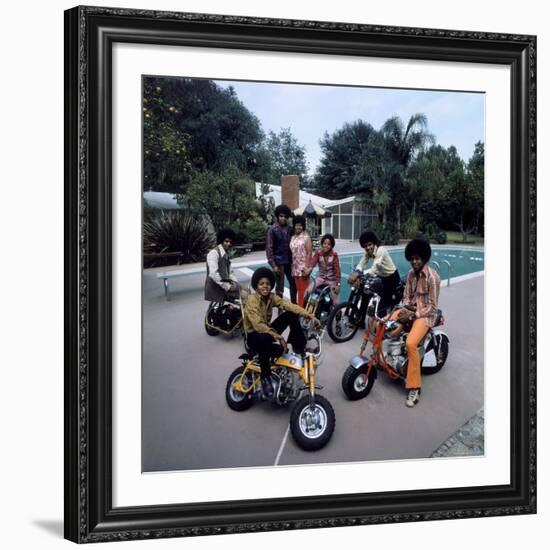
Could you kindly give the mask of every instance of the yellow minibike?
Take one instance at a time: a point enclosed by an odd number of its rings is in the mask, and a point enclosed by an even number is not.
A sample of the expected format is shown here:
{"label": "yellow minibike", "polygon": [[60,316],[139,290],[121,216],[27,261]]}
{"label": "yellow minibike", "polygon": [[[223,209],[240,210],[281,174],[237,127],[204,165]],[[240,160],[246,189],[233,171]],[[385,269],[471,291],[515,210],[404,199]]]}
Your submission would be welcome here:
{"label": "yellow minibike", "polygon": [[[293,437],[299,447],[307,451],[315,451],[325,446],[331,438],[335,427],[335,414],[330,402],[315,391],[323,387],[316,385],[315,378],[319,356],[307,352],[304,357],[294,353],[282,353],[281,347],[275,344],[271,365],[271,374],[274,390],[273,404],[283,406],[295,401],[290,418],[290,429]],[[258,400],[265,400],[262,390],[260,376],[261,371],[258,358],[246,353],[241,355],[242,365],[231,373],[226,386],[226,400],[230,408],[235,411],[243,411],[249,408]]]}

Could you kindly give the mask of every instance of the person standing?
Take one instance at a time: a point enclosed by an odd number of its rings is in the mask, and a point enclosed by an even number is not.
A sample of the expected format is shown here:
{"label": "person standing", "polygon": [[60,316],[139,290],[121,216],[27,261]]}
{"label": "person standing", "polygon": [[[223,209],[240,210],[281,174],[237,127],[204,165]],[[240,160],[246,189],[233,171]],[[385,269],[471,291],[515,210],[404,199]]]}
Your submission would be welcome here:
{"label": "person standing", "polygon": [[309,278],[308,268],[311,260],[312,252],[312,242],[310,236],[305,230],[306,220],[302,215],[296,215],[293,220],[294,235],[291,237],[290,246],[292,257],[292,272],[297,290],[297,304],[304,308],[304,298],[305,292],[308,286]]}
{"label": "person standing", "polygon": [[266,241],[266,251],[267,259],[272,269],[275,276],[275,293],[282,298],[284,290],[284,279],[286,275],[289,284],[291,302],[296,304],[297,298],[297,292],[295,283],[292,273],[292,256],[290,248],[290,241],[293,234],[293,229],[287,224],[292,213],[287,205],[282,204],[276,207],[275,212],[275,221],[272,226],[268,229]]}

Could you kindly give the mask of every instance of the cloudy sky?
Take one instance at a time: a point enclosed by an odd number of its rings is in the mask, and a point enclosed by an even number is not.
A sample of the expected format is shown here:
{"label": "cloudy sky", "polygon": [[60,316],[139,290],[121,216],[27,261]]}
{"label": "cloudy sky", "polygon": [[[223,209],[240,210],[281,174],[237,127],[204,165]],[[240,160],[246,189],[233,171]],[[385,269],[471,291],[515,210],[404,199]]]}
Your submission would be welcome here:
{"label": "cloudy sky", "polygon": [[233,86],[242,103],[258,117],[266,134],[271,130],[277,132],[289,126],[301,145],[305,145],[311,174],[315,171],[321,156],[319,141],[326,131],[330,134],[342,127],[344,123],[361,119],[378,129],[389,118],[397,114],[405,123],[414,113],[424,113],[428,119],[428,131],[435,135],[436,143],[446,147],[454,145],[462,159],[466,161],[471,157],[476,141],[484,141],[484,94],[478,93],[336,86],[216,81],[222,87]]}

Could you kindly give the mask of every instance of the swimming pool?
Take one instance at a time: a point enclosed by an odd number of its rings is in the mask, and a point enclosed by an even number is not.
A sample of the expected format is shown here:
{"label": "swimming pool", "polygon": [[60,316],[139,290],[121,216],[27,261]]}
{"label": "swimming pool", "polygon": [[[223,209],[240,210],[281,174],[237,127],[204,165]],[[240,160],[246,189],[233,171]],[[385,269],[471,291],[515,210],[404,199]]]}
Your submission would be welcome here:
{"label": "swimming pool", "polygon": [[[476,249],[464,249],[451,247],[447,248],[434,248],[432,250],[432,256],[429,263],[436,268],[435,262],[439,262],[441,269],[441,274],[443,278],[447,278],[447,272],[443,260],[449,261],[451,268],[452,277],[463,275],[484,270],[484,251]],[[402,276],[406,275],[410,268],[410,264],[406,259],[404,255],[404,247],[390,249],[390,254],[397,268]],[[340,254],[340,262],[343,272],[348,273],[353,270],[362,257],[362,253]]]}
{"label": "swimming pool", "polygon": [[[476,248],[446,247],[433,247],[432,248],[432,256],[430,260],[430,265],[440,272],[443,287],[449,275],[448,268],[445,262],[449,262],[451,269],[449,277],[453,278],[477,272],[484,271],[484,251]],[[357,253],[349,253],[339,254],[342,275],[341,284],[341,301],[346,300],[350,292],[347,278],[354,269],[364,254],[357,251]],[[403,246],[388,249],[390,254],[402,278],[406,276],[410,268],[410,263],[405,259]],[[251,264],[244,264],[248,267],[234,265],[250,277],[257,266],[269,267],[269,264],[262,262]],[[318,273],[315,268],[311,274],[314,279]],[[288,282],[285,277],[285,287],[288,288]]]}

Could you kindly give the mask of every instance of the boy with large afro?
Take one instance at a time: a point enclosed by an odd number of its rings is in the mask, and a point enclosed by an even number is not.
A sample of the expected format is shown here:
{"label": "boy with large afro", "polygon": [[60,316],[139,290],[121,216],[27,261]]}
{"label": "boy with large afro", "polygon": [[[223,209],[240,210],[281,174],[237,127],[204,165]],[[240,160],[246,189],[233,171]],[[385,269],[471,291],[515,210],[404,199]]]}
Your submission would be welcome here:
{"label": "boy with large afro", "polygon": [[[274,344],[278,344],[285,353],[288,349],[287,343],[282,334],[286,328],[290,328],[288,342],[292,344],[294,353],[304,354],[306,343],[306,338],[299,321],[300,316],[310,319],[317,328],[320,322],[311,314],[301,307],[283,298],[272,292],[275,282],[275,276],[272,270],[265,267],[260,267],[254,273],[250,282],[255,292],[248,297],[244,311],[244,327],[246,334],[248,347],[259,355],[262,388],[265,396],[269,399],[273,398],[273,388],[270,369],[270,358],[273,354]],[[271,321],[272,313],[274,307],[284,311],[273,322]]]}
{"label": "boy with large afro", "polygon": [[220,229],[217,233],[217,246],[209,252],[206,258],[207,276],[205,282],[205,300],[210,301],[222,302],[227,299],[233,299],[239,297],[239,288],[237,280],[231,268],[231,263],[229,255],[229,251],[236,241],[236,234],[234,230],[228,227]]}
{"label": "boy with large afro", "polygon": [[394,311],[390,318],[396,320],[405,325],[413,323],[407,336],[406,343],[408,362],[406,381],[406,387],[408,394],[405,404],[409,407],[413,407],[418,403],[421,390],[421,369],[418,345],[430,329],[436,325],[437,309],[440,287],[440,278],[438,273],[428,265],[431,255],[431,247],[427,240],[415,238],[408,243],[405,249],[405,257],[412,264],[407,276],[403,300],[403,307]]}
{"label": "boy with large afro", "polygon": [[290,247],[290,241],[293,235],[293,228],[289,225],[289,221],[292,216],[292,212],[288,206],[284,204],[280,204],[275,209],[275,222],[268,228],[266,236],[266,256],[275,276],[275,291],[279,296],[283,296],[284,286],[284,279],[287,278],[289,286],[291,301],[297,303],[297,291],[295,281],[292,275],[292,255]]}

